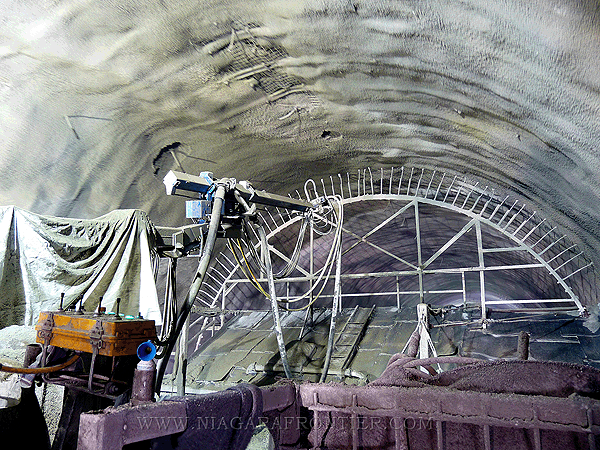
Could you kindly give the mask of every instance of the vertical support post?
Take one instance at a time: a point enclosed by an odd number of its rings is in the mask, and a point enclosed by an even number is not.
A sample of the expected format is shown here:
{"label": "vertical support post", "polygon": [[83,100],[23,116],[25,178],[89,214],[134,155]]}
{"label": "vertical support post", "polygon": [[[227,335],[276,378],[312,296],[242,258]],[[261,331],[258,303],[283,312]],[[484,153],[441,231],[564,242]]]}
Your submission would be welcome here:
{"label": "vertical support post", "polygon": [[424,359],[429,358],[429,335],[428,331],[429,327],[428,312],[428,305],[424,303],[417,304],[418,327],[420,327],[419,332],[420,336],[419,343],[419,358]]}
{"label": "vertical support post", "polygon": [[[589,449],[592,450],[596,450],[596,436],[592,433],[588,433],[588,441]],[[591,410],[588,410],[588,418],[589,422],[587,423],[592,423],[591,412]]]}
{"label": "vertical support post", "polygon": [[277,300],[271,258],[269,252],[267,239],[265,230],[260,226],[258,230],[262,246],[266,256],[265,262],[268,281],[269,293],[274,323],[274,329],[279,349],[279,351],[286,378],[292,378],[292,376],[288,361],[284,338],[282,329]]}
{"label": "vertical support post", "polygon": [[491,450],[491,439],[490,426],[489,424],[485,424],[484,426],[483,424],[484,440],[484,450]]}
{"label": "vertical support post", "polygon": [[444,441],[443,426],[443,422],[441,421],[436,421],[436,424],[437,450],[443,450],[444,448]]}
{"label": "vertical support post", "polygon": [[310,277],[309,288],[310,292],[309,297],[309,304],[312,305],[307,308],[307,322],[311,327],[313,324],[313,299],[314,267],[314,225],[312,220],[310,220],[310,240],[309,263],[309,271]]}
{"label": "vertical support post", "polygon": [[[341,277],[342,255],[342,247],[340,241],[339,249],[337,252],[336,265],[334,292],[334,301],[336,305],[338,313],[342,311],[342,298]],[[341,233],[340,235],[340,239],[341,241]]]}
{"label": "vertical support post", "polygon": [[[341,278],[342,264],[342,239],[343,233],[339,229],[339,248],[337,252],[336,259],[336,266],[334,292],[334,298],[337,304],[338,313],[341,313],[342,309],[342,286]],[[338,207],[342,208],[341,203]],[[341,210],[337,213],[341,214]],[[340,228],[343,225],[340,223]]]}
{"label": "vertical support post", "polygon": [[479,258],[479,266],[480,286],[481,315],[481,319],[485,324],[486,316],[486,306],[485,277],[485,271],[483,270],[485,266],[484,259],[481,228],[481,223],[478,219],[475,223],[477,243],[478,254]]}
{"label": "vertical support post", "polygon": [[517,353],[519,360],[528,360],[529,356],[529,342],[530,334],[524,331],[520,331],[518,336]]}
{"label": "vertical support post", "polygon": [[534,442],[533,442],[535,450],[542,450],[541,441],[541,433],[539,428],[534,428],[533,431]]}
{"label": "vertical support post", "polygon": [[423,276],[422,257],[421,239],[420,230],[419,205],[419,201],[415,199],[414,205],[415,211],[415,223],[417,246],[418,267],[419,287],[419,295],[420,303],[424,302]]}
{"label": "vertical support post", "polygon": [[[260,278],[262,278],[266,277],[266,274],[262,266],[265,266],[266,258],[265,249],[264,249],[261,244],[260,249],[260,255],[262,263],[263,263],[261,267],[260,268]],[[248,245],[252,245],[251,243]]]}
{"label": "vertical support post", "polygon": [[358,450],[359,446],[359,438],[358,434],[359,426],[359,420],[358,416],[356,412],[357,404],[357,395],[353,393],[352,398],[352,404],[353,410],[351,414],[352,442],[352,450]]}
{"label": "vertical support post", "polygon": [[[393,430],[394,428],[395,445],[394,450],[409,450],[408,441],[408,435],[406,427],[406,417],[400,417],[396,416],[392,418]],[[401,411],[405,408],[398,396],[395,401],[395,407],[396,411]]]}
{"label": "vertical support post", "polygon": [[394,450],[409,450],[408,445],[408,438],[406,429],[405,424],[406,419],[399,417],[393,417],[393,426],[395,437],[395,445]]}
{"label": "vertical support post", "polygon": [[225,320],[224,319],[225,313],[224,313],[226,305],[226,292],[225,285],[224,285],[222,290],[221,309],[220,319],[221,323],[221,327],[225,326],[224,325]]}
{"label": "vertical support post", "polygon": [[180,357],[179,359],[180,347],[180,340],[179,337],[176,341],[174,349],[175,354],[172,369],[170,380],[170,386],[171,392],[176,392],[177,386],[177,375],[179,372],[179,363]]}
{"label": "vertical support post", "polygon": [[177,357],[178,359],[178,368],[176,386],[178,396],[184,396],[185,394],[186,377],[187,373],[189,328],[190,319],[190,315],[188,315],[181,333],[179,337]]}
{"label": "vertical support post", "polygon": [[400,287],[399,276],[396,276],[396,298],[397,308],[399,312],[401,308],[400,293]]}
{"label": "vertical support post", "polygon": [[337,251],[336,260],[336,268],[333,303],[332,305],[330,326],[325,359],[319,383],[324,383],[326,379],[334,348],[334,340],[335,336],[336,320],[338,312],[341,310],[341,263],[342,259],[341,254],[341,244]]}
{"label": "vertical support post", "polygon": [[466,307],[467,302],[466,297],[466,289],[465,272],[463,271],[461,271],[462,288],[463,300],[463,308]]}

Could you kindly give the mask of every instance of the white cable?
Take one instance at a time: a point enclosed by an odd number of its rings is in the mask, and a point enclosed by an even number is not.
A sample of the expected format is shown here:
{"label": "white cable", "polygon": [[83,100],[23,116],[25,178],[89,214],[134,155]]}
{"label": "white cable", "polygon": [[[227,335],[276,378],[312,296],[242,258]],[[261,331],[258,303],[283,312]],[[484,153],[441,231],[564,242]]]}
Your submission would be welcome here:
{"label": "white cable", "polygon": [[[341,238],[343,219],[343,205],[341,195],[327,196],[327,200],[337,202],[338,206],[338,213],[335,212],[335,207],[332,206],[333,213],[336,217],[335,226],[336,226],[336,230],[330,250],[326,260],[322,268],[317,271],[319,275],[312,287],[301,296],[295,299],[286,301],[286,303],[296,303],[308,297],[321,283],[322,285],[317,295],[320,295],[330,277],[334,264],[335,259],[334,257],[338,251],[341,251]],[[307,308],[317,299],[316,298],[310,303],[299,310]]]}

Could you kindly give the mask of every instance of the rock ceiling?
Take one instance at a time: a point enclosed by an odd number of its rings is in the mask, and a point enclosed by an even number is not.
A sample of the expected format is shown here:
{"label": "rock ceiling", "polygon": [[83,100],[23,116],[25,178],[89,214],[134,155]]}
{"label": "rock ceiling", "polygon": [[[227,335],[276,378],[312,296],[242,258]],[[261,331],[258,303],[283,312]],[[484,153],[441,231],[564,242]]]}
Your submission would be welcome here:
{"label": "rock ceiling", "polygon": [[165,195],[161,179],[170,168],[198,174],[202,170],[253,181],[256,186],[283,194],[302,186],[305,179],[371,167],[416,166],[458,173],[517,197],[561,227],[599,266],[600,234],[600,6],[593,0],[534,0],[364,1],[328,0],[282,1],[93,1],[89,0],[3,1],[0,11],[0,203],[13,204],[39,213],[75,217],[95,217],[117,208],[144,208],[157,225],[182,225],[184,205]]}

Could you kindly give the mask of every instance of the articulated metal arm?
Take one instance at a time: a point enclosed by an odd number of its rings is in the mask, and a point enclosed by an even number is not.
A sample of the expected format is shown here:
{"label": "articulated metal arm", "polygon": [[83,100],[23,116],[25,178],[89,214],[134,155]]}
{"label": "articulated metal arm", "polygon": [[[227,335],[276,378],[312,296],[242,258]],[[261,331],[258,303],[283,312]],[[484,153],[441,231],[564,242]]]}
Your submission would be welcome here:
{"label": "articulated metal arm", "polygon": [[[233,191],[237,191],[246,202],[289,209],[303,212],[313,207],[311,203],[307,201],[270,193],[264,191],[254,190],[249,182],[243,182],[237,183],[235,179],[227,179],[231,187],[229,191],[233,197]],[[181,191],[188,192],[192,192],[209,196],[214,185],[221,180],[212,180],[212,173],[204,172],[199,176],[192,175],[180,172],[170,171],[165,177],[163,181],[168,195],[183,195]]]}
{"label": "articulated metal arm", "polygon": [[303,213],[315,206],[307,201],[256,190],[247,182],[243,181],[238,183],[234,178],[213,179],[213,174],[209,172],[203,172],[198,176],[170,170],[163,180],[168,195],[177,195],[197,199],[187,202],[186,213],[188,218],[198,219],[198,223],[177,228],[167,227],[157,227],[159,234],[157,249],[161,255],[177,258],[188,254],[195,249],[203,249],[203,239],[207,232],[215,194],[219,185],[226,187],[226,191],[219,229],[219,237],[229,237],[239,229],[241,223],[239,205],[242,205],[243,214],[248,215],[255,211],[255,204],[295,210]]}
{"label": "articulated metal arm", "polygon": [[[175,346],[176,338],[181,332],[204,279],[211,259],[216,238],[220,236],[227,237],[241,229],[243,219],[255,214],[255,204],[284,208],[304,212],[314,207],[310,202],[254,190],[248,182],[237,183],[236,179],[228,178],[217,180],[213,178],[212,173],[204,172],[197,176],[178,172],[170,171],[163,180],[168,195],[180,195],[192,197],[181,193],[195,193],[198,200],[191,202],[192,209],[197,208],[193,215],[188,217],[198,219],[198,223],[190,226],[177,228],[159,228],[160,240],[158,247],[160,253],[173,258],[183,256],[193,249],[201,248],[201,256],[198,268],[185,300],[177,314],[173,336],[169,339],[164,349],[163,356],[158,365],[154,391],[159,392],[169,358]],[[286,374],[290,376],[281,333],[278,334],[283,363],[287,367]],[[276,319],[278,318],[274,287],[271,283],[270,287]],[[266,235],[261,231],[262,243],[266,250]],[[268,260],[268,269],[272,271]]]}

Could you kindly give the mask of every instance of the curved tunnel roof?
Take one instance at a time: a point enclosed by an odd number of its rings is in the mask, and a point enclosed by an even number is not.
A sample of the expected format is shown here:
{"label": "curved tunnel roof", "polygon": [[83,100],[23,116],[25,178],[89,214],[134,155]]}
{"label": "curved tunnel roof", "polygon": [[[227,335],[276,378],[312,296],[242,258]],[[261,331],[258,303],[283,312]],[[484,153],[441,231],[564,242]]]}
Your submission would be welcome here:
{"label": "curved tunnel roof", "polygon": [[8,0],[0,12],[3,26],[0,36],[0,203],[12,204],[44,214],[93,218],[114,209],[134,207],[148,211],[153,222],[163,225],[183,224],[184,206],[163,194],[162,178],[170,168],[198,174],[202,170],[253,181],[256,186],[284,194],[302,186],[305,179],[370,167],[415,166],[463,175],[517,197],[557,225],[600,267],[600,6],[593,0],[481,1],[257,1],[144,1],[92,2],[81,0],[42,2]]}

